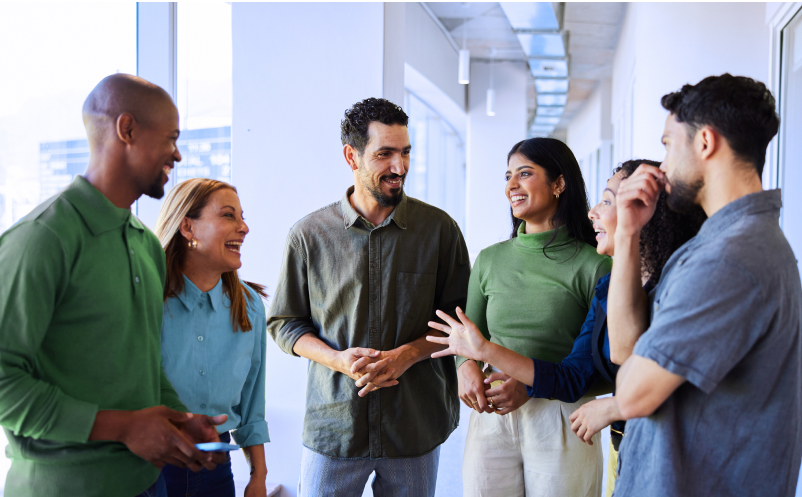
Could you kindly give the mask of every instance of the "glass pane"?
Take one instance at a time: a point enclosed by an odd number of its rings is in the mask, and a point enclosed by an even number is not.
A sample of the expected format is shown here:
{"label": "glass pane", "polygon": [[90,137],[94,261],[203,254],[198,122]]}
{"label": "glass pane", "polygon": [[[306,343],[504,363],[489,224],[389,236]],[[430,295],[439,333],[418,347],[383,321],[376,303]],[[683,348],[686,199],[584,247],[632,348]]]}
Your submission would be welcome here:
{"label": "glass pane", "polygon": [[562,35],[558,34],[518,34],[517,36],[526,55],[530,57],[538,56],[559,57],[564,57],[566,54]]}
{"label": "glass pane", "polygon": [[561,116],[564,111],[564,107],[550,106],[544,107],[538,107],[536,111],[536,115],[541,116]]}
{"label": "glass pane", "polygon": [[562,94],[541,94],[536,97],[538,106],[547,106],[558,105],[562,106],[566,105],[567,101],[567,95]]}
{"label": "glass pane", "polygon": [[535,124],[548,125],[555,125],[559,123],[560,119],[560,117],[552,117],[540,116],[536,116],[535,120]]}
{"label": "glass pane", "polygon": [[181,134],[178,143],[183,159],[177,166],[166,189],[183,180],[195,177],[211,178],[227,182],[232,182],[231,153],[232,92],[232,59],[231,4],[222,1],[197,3],[181,2],[177,7],[177,104],[181,119]]}
{"label": "glass pane", "polygon": [[569,84],[568,79],[535,79],[535,88],[538,93],[567,93]]}
{"label": "glass pane", "polygon": [[534,77],[568,77],[568,66],[567,61],[559,60],[543,60],[531,59],[529,62],[531,72]]}
{"label": "glass pane", "polygon": [[783,229],[792,246],[798,260],[802,260],[802,225],[798,213],[802,211],[802,196],[794,193],[802,187],[802,168],[798,167],[802,159],[802,142],[799,138],[802,134],[802,61],[802,13],[800,11],[782,32],[782,64],[780,106],[781,127],[779,132],[780,141],[779,164],[782,172],[783,184]]}
{"label": "glass pane", "polygon": [[411,161],[405,184],[405,190],[408,195],[445,210],[460,226],[464,231],[465,201],[465,182],[466,178],[464,145],[458,134],[445,119],[414,94],[407,91],[405,105],[409,120],[409,132],[412,149]]}
{"label": "glass pane", "polygon": [[[88,162],[88,147],[81,111],[84,100],[97,83],[104,77],[117,72],[136,74],[136,4],[132,2],[120,3],[0,3],[0,66],[5,77],[0,78],[0,205],[0,234],[26,215],[37,205],[69,184],[75,175],[83,173]],[[10,463],[4,456],[7,442],[4,432],[0,431],[0,496]],[[114,40],[110,44],[99,40]]]}

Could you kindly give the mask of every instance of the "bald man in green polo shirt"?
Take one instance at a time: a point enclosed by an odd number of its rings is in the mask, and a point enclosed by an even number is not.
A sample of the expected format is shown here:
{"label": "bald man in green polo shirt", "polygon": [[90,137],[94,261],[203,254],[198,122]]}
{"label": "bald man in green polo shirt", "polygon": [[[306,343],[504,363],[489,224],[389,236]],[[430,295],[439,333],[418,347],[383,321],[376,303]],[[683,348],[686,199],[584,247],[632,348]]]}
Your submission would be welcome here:
{"label": "bald man in green polo shirt", "polygon": [[179,135],[177,110],[166,91],[140,78],[119,74],[103,79],[86,99],[82,113],[89,140],[90,160],[85,175],[77,177],[64,191],[49,199],[0,236],[0,421],[9,439],[8,455],[13,459],[5,487],[5,497],[160,495],[159,468],[167,463],[194,469],[213,469],[220,456],[198,451],[193,443],[218,440],[215,426],[226,418],[188,414],[162,369],[160,345],[166,258],[157,238],[131,213],[130,206],[143,194],[160,199],[174,162],[182,159],[175,143]]}

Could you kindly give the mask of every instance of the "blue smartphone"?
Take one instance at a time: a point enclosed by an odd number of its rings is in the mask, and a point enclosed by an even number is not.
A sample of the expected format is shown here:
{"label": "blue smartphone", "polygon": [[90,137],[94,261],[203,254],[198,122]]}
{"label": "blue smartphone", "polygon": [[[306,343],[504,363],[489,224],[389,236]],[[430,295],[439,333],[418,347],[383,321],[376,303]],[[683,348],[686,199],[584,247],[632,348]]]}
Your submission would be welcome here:
{"label": "blue smartphone", "polygon": [[240,449],[239,445],[220,443],[222,442],[211,442],[209,443],[202,443],[196,444],[196,448],[202,451],[220,452],[221,451],[232,451]]}

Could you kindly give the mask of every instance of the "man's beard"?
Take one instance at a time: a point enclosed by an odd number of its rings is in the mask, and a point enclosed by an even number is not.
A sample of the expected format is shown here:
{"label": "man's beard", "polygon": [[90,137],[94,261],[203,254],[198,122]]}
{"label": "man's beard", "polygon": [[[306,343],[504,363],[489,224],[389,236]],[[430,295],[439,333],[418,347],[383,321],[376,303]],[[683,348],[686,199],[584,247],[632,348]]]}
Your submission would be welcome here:
{"label": "man's beard", "polygon": [[675,178],[670,184],[670,193],[667,197],[667,204],[670,209],[678,213],[688,215],[698,211],[701,207],[695,202],[699,192],[704,185],[704,179],[699,179],[692,182],[686,182]]}
{"label": "man's beard", "polygon": [[155,181],[148,185],[144,192],[145,195],[154,199],[161,199],[164,195],[164,185],[162,182],[162,172],[160,171],[158,176]]}
{"label": "man's beard", "polygon": [[[397,175],[393,173],[379,178],[378,184],[373,184],[369,178],[360,177],[362,184],[382,207],[393,207],[398,205],[401,201],[403,197],[403,188],[405,177],[405,175]],[[401,177],[401,186],[398,188],[390,191],[394,192],[388,195],[383,192],[381,188],[381,182],[385,179],[396,179]]]}

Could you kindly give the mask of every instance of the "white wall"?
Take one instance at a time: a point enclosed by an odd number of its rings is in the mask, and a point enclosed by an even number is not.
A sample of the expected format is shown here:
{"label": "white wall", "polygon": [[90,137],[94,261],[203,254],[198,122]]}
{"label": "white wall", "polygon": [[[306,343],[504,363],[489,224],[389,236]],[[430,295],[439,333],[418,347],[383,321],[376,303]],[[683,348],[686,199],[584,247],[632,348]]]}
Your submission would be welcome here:
{"label": "white wall", "polygon": [[660,99],[664,94],[679,90],[683,84],[694,84],[707,76],[725,73],[747,76],[766,82],[768,75],[769,31],[765,24],[766,5],[762,3],[631,3],[628,7],[613,66],[613,89],[611,114],[615,128],[616,162],[633,157],[660,160],[666,155],[660,141],[667,112],[660,106]]}
{"label": "white wall", "polygon": [[466,88],[457,82],[458,62],[458,55],[443,33],[419,3],[404,3],[406,8],[405,39],[405,58],[406,62],[440,89],[454,102],[461,108],[465,110]]}
{"label": "white wall", "polygon": [[[245,215],[251,229],[243,248],[243,278],[269,285],[268,292],[274,293],[285,239],[290,227],[303,216],[325,205],[339,200],[353,181],[353,176],[342,156],[339,127],[344,111],[359,100],[383,95],[384,5],[380,3],[326,3],[318,4],[262,3],[233,3],[232,8],[233,57],[233,110],[232,143],[233,182],[238,188]],[[296,495],[302,446],[301,439],[305,401],[307,360],[285,354],[269,339],[267,369],[266,412],[272,443],[265,445],[269,481],[284,485],[284,496]]]}
{"label": "white wall", "polygon": [[490,63],[472,63],[470,74],[467,143],[467,178],[466,241],[472,260],[483,248],[509,238],[511,228],[510,207],[504,192],[505,185],[504,178],[507,154],[514,144],[526,138],[527,107],[526,96],[527,69],[525,63],[497,62],[494,66],[494,78],[496,94],[495,116],[486,116],[486,92],[489,85]]}

